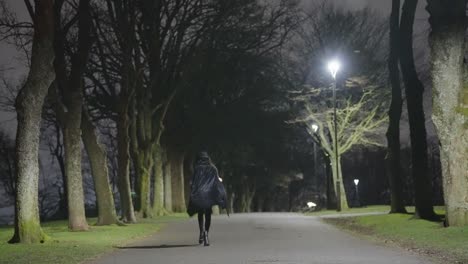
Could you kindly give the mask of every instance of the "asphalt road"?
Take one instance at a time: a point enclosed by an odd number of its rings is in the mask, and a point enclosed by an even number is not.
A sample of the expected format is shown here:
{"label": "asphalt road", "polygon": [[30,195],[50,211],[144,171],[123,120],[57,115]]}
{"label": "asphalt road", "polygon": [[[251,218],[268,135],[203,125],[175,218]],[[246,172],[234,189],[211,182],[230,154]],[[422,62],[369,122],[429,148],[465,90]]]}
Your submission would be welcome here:
{"label": "asphalt road", "polygon": [[147,263],[170,264],[304,264],[339,264],[343,263],[358,264],[394,264],[398,263],[411,264],[427,264],[431,262],[423,257],[411,254],[406,251],[394,248],[388,248],[353,236],[323,223],[317,217],[308,217],[296,214],[267,213],[265,214],[237,214],[230,217],[222,216],[213,218],[212,229],[210,233],[211,246],[207,247],[198,244],[198,227],[195,218],[190,220],[171,223],[165,227],[156,235],[138,243],[118,249],[114,252],[91,263],[98,264],[134,264]]}

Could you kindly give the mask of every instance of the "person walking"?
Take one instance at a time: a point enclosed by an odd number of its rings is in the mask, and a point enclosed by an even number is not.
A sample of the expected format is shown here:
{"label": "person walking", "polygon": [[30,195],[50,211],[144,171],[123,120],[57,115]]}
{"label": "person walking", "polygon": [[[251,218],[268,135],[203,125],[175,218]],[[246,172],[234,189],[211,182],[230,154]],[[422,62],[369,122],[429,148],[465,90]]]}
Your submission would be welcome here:
{"label": "person walking", "polygon": [[186,212],[191,216],[198,214],[198,222],[200,234],[199,237],[199,244],[204,244],[204,246],[209,246],[210,244],[208,236],[211,224],[212,206],[217,205],[222,209],[226,208],[226,198],[227,196],[221,179],[218,174],[218,170],[212,162],[207,152],[203,151],[198,153],[194,167],[194,172],[191,181],[191,190],[189,204]]}

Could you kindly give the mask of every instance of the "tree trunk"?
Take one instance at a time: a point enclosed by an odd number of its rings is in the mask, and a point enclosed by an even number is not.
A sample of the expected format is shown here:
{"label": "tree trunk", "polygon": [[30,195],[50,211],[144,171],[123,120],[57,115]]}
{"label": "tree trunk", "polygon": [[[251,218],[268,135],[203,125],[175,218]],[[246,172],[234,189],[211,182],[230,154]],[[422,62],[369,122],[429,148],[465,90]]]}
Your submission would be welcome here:
{"label": "tree trunk", "polygon": [[327,183],[326,182],[327,188],[327,209],[336,209],[337,207],[336,195],[334,190],[334,183],[332,171],[330,163],[330,157],[328,154],[325,158],[325,175]]}
{"label": "tree trunk", "polygon": [[153,216],[159,216],[167,214],[164,209],[164,190],[163,169],[162,154],[162,150],[160,146],[155,149],[154,162],[154,187],[153,210]]}
{"label": "tree trunk", "polygon": [[[341,166],[341,157],[342,156],[338,157],[338,168],[340,184],[340,192],[341,208],[342,210],[346,210],[350,207],[348,205],[346,191],[345,191],[343,178]],[[330,154],[330,157],[332,161],[332,166],[331,164],[333,183],[334,192],[336,195],[337,191],[336,187],[338,180],[338,174],[336,169],[335,160],[334,154]]]}
{"label": "tree trunk", "polygon": [[131,193],[130,176],[129,170],[130,164],[130,157],[129,150],[130,146],[128,128],[129,130],[128,106],[121,105],[121,107],[125,107],[119,113],[117,124],[117,133],[118,155],[118,175],[121,210],[121,216],[123,221],[127,223],[136,223],[136,219],[133,204]]}
{"label": "tree trunk", "polygon": [[136,164],[136,169],[138,177],[137,183],[139,192],[137,193],[139,208],[138,212],[141,217],[146,218],[152,217],[151,202],[150,204],[151,171],[152,173],[154,163],[153,158],[152,151],[150,146],[149,146],[143,150],[140,150],[137,156]]}
{"label": "tree trunk", "polygon": [[229,212],[232,213],[234,213],[235,212],[234,207],[234,202],[236,198],[236,194],[232,191],[229,193],[228,204]]}
{"label": "tree trunk", "polygon": [[183,152],[175,150],[171,151],[170,149],[169,154],[169,160],[172,168],[171,168],[172,200],[173,212],[185,212],[186,210],[185,196],[184,183],[184,159],[185,155]]}
{"label": "tree trunk", "polygon": [[9,243],[35,243],[42,242],[47,238],[40,226],[39,210],[38,205],[38,191],[39,169],[38,159],[40,127],[42,110],[43,105],[48,89],[55,77],[53,65],[54,56],[53,45],[53,0],[45,0],[36,2],[34,26],[34,31],[32,53],[30,70],[26,81],[16,99],[17,123],[16,146],[16,178],[15,227],[14,234]]}
{"label": "tree trunk", "polygon": [[423,102],[423,97],[424,87],[418,77],[414,63],[413,52],[413,27],[417,0],[405,0],[403,7],[400,29],[401,48],[400,53],[400,64],[404,81],[407,101],[410,130],[412,157],[412,171],[415,194],[415,202],[416,212],[415,216],[424,219],[434,219],[436,216],[433,210],[432,193],[431,181],[428,172],[427,140]]}
{"label": "tree trunk", "polygon": [[90,161],[93,179],[94,181],[96,197],[98,208],[98,216],[97,225],[109,225],[118,223],[118,221],[115,209],[113,193],[112,192],[108,174],[107,155],[103,145],[98,142],[98,138],[96,134],[96,129],[89,117],[87,113],[83,110],[82,117],[82,121],[81,125],[82,131],[82,139]]}
{"label": "tree trunk", "polygon": [[388,62],[389,75],[392,88],[392,96],[390,108],[388,113],[389,119],[389,126],[386,134],[388,146],[387,159],[387,166],[389,169],[389,179],[391,194],[391,208],[390,213],[406,213],[403,196],[403,184],[400,160],[400,122],[402,110],[402,102],[400,78],[398,63],[399,45],[399,30],[400,0],[392,0],[392,11],[390,21],[390,52]]}
{"label": "tree trunk", "polygon": [[88,225],[85,216],[85,211],[83,187],[83,182],[81,166],[81,136],[80,121],[76,121],[81,119],[81,103],[79,111],[75,108],[70,110],[67,115],[69,119],[65,123],[63,136],[65,149],[65,163],[67,179],[67,183],[69,222],[69,229],[73,231],[83,231],[88,229]]}
{"label": "tree trunk", "polygon": [[441,144],[441,159],[444,189],[444,196],[446,207],[446,221],[449,226],[464,226],[468,225],[468,131],[468,86],[467,81],[464,77],[464,67],[463,60],[465,52],[466,6],[466,0],[457,0],[448,4],[439,0],[428,0],[427,10],[430,14],[430,22],[432,29],[430,36],[430,41],[432,65],[433,97],[433,118]]}
{"label": "tree trunk", "polygon": [[173,212],[172,197],[172,177],[171,164],[168,158],[168,156],[167,151],[163,151],[163,164],[164,184],[164,208],[169,212]]}

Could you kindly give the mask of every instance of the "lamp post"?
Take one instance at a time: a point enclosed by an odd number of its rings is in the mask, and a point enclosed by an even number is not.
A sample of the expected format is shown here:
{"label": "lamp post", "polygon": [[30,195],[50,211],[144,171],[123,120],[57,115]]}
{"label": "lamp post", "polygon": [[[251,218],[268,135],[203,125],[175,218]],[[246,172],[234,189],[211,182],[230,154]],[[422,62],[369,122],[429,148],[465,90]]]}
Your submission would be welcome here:
{"label": "lamp post", "polygon": [[337,211],[341,211],[342,210],[341,205],[341,182],[339,170],[339,166],[338,161],[339,163],[338,154],[338,148],[337,125],[336,102],[336,90],[337,82],[336,77],[341,65],[340,65],[339,61],[335,60],[333,60],[328,63],[328,68],[332,76],[334,81],[333,84],[333,105],[334,113],[333,117],[334,125],[334,141],[335,145],[334,149],[335,155],[335,165],[337,181],[336,180]]}
{"label": "lamp post", "polygon": [[[317,167],[318,169],[317,163],[316,152],[316,148],[317,142],[314,141],[313,149],[314,153],[314,167],[315,175],[317,175]],[[315,133],[317,133],[318,129],[319,128],[317,124],[315,124],[315,123],[311,125],[312,131]]]}
{"label": "lamp post", "polygon": [[357,207],[360,207],[360,202],[358,189],[359,179],[354,179],[355,188]]}
{"label": "lamp post", "polygon": [[[318,178],[317,173],[318,175],[318,170],[316,154],[316,147],[317,143],[318,142],[314,141],[313,148],[314,167],[314,174],[316,181]],[[317,133],[318,129],[319,128],[317,124],[313,123],[311,126],[312,130],[315,134]]]}

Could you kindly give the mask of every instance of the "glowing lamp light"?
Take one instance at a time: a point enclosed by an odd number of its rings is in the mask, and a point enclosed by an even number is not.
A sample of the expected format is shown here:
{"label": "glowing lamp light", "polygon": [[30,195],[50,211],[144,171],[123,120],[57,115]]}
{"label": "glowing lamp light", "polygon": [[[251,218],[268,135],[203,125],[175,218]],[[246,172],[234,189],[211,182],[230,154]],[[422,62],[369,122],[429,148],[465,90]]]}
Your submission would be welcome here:
{"label": "glowing lamp light", "polygon": [[316,204],[312,202],[307,202],[308,209],[309,208],[316,207]]}
{"label": "glowing lamp light", "polygon": [[354,182],[356,186],[359,184],[359,179],[354,179]]}
{"label": "glowing lamp light", "polygon": [[315,134],[317,132],[319,127],[318,126],[317,124],[312,124],[312,126],[311,127]]}
{"label": "glowing lamp light", "polygon": [[335,59],[335,60],[330,61],[328,64],[328,69],[333,77],[335,80],[337,72],[340,70],[341,65],[339,61]]}

